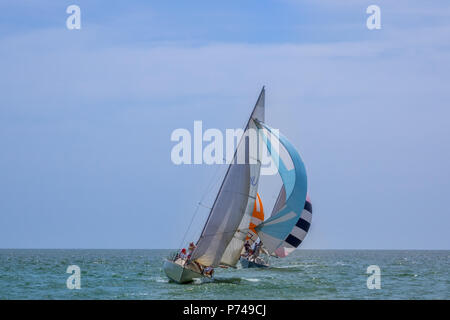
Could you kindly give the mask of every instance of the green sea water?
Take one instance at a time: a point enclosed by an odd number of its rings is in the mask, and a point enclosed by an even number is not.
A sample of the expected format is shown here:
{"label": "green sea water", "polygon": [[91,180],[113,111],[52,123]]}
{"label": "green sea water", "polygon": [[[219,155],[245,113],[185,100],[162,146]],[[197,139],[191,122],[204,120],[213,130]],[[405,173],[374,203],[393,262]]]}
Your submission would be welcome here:
{"label": "green sea water", "polygon": [[[286,259],[272,259],[270,269],[217,269],[214,281],[197,281],[191,284],[181,285],[168,281],[162,269],[163,259],[174,250],[29,250],[1,249],[0,254],[0,299],[450,299],[450,251],[403,251],[363,250],[298,250]],[[66,285],[66,280],[71,275],[66,272],[68,265],[78,265],[81,270],[81,289],[69,290]],[[367,280],[370,275],[366,273],[368,265],[378,265],[381,270],[381,289],[367,289]]]}

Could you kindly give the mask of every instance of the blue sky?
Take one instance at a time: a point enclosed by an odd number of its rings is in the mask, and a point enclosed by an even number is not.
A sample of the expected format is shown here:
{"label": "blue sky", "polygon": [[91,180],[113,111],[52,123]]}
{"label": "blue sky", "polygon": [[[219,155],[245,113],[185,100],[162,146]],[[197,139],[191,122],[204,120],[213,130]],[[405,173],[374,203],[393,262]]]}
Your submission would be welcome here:
{"label": "blue sky", "polygon": [[[290,1],[132,1],[122,2],[90,1],[7,1],[0,2],[0,248],[173,248],[178,246],[199,200],[210,189],[203,202],[210,202],[225,166],[174,166],[170,159],[170,133],[177,128],[192,129],[194,120],[202,120],[205,128],[238,128],[243,126],[263,84],[267,87],[267,122],[287,135],[301,152],[307,167],[314,214],[312,228],[302,248],[421,249],[450,249],[448,200],[450,196],[450,79],[450,3],[446,1]],[[82,29],[69,31],[65,27],[66,9],[71,3],[81,6]],[[366,27],[366,7],[375,3],[381,7],[382,30],[369,31]],[[279,181],[268,178],[262,189],[264,203],[270,211]],[[207,215],[206,208],[196,215],[199,224]],[[187,236],[194,240],[197,229]]]}

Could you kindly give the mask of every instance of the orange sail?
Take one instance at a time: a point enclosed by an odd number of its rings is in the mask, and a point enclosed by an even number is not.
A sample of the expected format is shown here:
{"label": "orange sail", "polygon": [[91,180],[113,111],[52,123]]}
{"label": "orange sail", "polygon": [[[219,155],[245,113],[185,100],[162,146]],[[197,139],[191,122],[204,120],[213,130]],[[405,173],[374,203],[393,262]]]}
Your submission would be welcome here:
{"label": "orange sail", "polygon": [[258,193],[257,194],[257,198],[256,198],[254,206],[252,215],[249,226],[249,230],[248,234],[246,238],[250,243],[252,243],[256,241],[258,237],[255,230],[255,227],[264,221],[264,214],[263,205],[260,197]]}

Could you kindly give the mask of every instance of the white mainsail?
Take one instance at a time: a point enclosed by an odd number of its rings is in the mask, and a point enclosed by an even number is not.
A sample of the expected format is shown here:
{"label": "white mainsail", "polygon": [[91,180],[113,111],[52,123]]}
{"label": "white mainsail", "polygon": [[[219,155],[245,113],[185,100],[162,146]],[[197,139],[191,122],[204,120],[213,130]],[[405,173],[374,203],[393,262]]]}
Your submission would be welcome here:
{"label": "white mainsail", "polygon": [[[256,196],[260,172],[260,162],[258,158],[255,163],[249,161],[249,148],[247,144],[246,134],[244,133],[239,143],[232,162],[229,166],[217,196],[196,247],[191,258],[203,265],[215,267],[224,264],[231,266],[235,266],[239,258],[244,243]],[[265,106],[265,89],[263,88],[244,131],[245,132],[249,129],[256,129],[255,120],[260,121],[264,121]],[[242,151],[245,155],[245,164],[236,163],[237,156],[242,155]]]}
{"label": "white mainsail", "polygon": [[[245,241],[246,237],[248,233],[249,225],[253,211],[254,205],[256,200],[256,196],[258,189],[259,180],[260,174],[261,163],[259,159],[257,159],[257,164],[249,164],[250,170],[250,181],[248,193],[247,204],[244,215],[238,228],[230,242],[227,247],[223,255],[221,260],[221,264],[222,264],[234,267],[239,260]],[[248,127],[251,129],[258,130],[252,120]]]}

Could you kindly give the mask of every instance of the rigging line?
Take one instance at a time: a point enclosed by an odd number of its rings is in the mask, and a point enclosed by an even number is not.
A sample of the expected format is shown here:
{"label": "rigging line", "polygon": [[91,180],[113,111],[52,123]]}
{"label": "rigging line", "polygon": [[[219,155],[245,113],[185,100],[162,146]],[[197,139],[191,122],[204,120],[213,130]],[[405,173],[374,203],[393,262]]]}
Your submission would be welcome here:
{"label": "rigging line", "polygon": [[[209,214],[201,232],[200,235],[205,231],[206,226],[210,219],[212,211],[216,203],[221,190],[222,190],[223,185],[231,167],[232,163],[229,163],[221,184],[218,192],[216,196],[212,207],[210,210]],[[260,99],[263,92],[265,92],[265,88],[263,85],[263,88],[260,93],[258,97],[257,101],[250,114],[250,116],[245,126],[244,125],[244,129],[245,131],[253,119],[256,125],[256,123],[257,119],[253,118],[252,116],[254,112],[255,111]],[[198,211],[199,207],[199,203],[196,208],[189,225],[183,237],[183,239],[180,245],[181,246],[184,242],[187,234]],[[213,180],[212,180],[206,192],[202,197],[200,202],[202,202],[210,190],[211,190],[210,185],[212,184]],[[239,145],[238,141],[238,145],[234,153],[233,161],[236,156],[237,153],[237,149]],[[219,172],[219,168],[216,172],[214,176]]]}
{"label": "rigging line", "polygon": [[212,208],[205,205],[200,202],[199,201],[198,205],[208,209],[212,209]]}
{"label": "rigging line", "polygon": [[[232,159],[231,162],[228,163],[226,159],[222,159],[224,160],[226,164],[238,164],[249,165],[253,165],[262,164],[261,160],[259,158],[255,158],[255,157],[249,155],[249,160],[247,164],[244,160],[244,163],[236,163],[237,159]],[[250,160],[254,160],[256,162],[252,163],[250,162]]]}
{"label": "rigging line", "polygon": [[228,190],[223,190],[223,192],[235,193],[241,195],[252,199],[256,199],[256,196],[254,196],[240,192],[236,191]]}
{"label": "rigging line", "polygon": [[182,240],[179,246],[179,248],[181,248],[186,238],[188,232],[191,226],[198,211],[199,207],[198,205],[197,205],[193,215],[186,231],[183,236]]}
{"label": "rigging line", "polygon": [[206,195],[210,193],[211,192],[211,188],[213,183],[216,179],[219,172],[220,172],[221,166],[218,166],[218,168],[213,175],[211,179],[204,192],[202,198],[201,196],[200,202],[203,202],[204,198],[205,200]]}
{"label": "rigging line", "polygon": [[220,232],[212,234],[206,235],[202,235],[201,238],[209,237],[213,237],[217,235],[224,234],[240,232],[240,233],[247,234],[249,229],[250,228],[245,228],[243,229],[237,229],[232,231]]}
{"label": "rigging line", "polygon": [[184,234],[181,242],[179,246],[181,248],[183,244],[195,218],[199,210],[199,206],[201,205],[204,206],[201,203],[209,192],[210,192],[212,184],[214,181],[220,170],[220,165],[219,167],[214,174],[211,179],[211,180],[208,185],[206,190],[203,192],[203,196],[201,197],[201,201],[197,204],[187,229]]}
{"label": "rigging line", "polygon": [[[250,155],[249,159],[254,160],[257,162],[252,164],[262,164],[261,160],[259,158],[255,158],[251,156]],[[248,163],[251,164],[253,163]]]}
{"label": "rigging line", "polygon": [[[257,107],[260,100],[262,94],[265,93],[265,88],[263,85],[263,88],[260,93],[254,107],[253,107],[246,125],[245,124],[244,131],[245,131],[253,119],[252,116]],[[214,208],[218,199],[218,197],[223,187],[224,183],[232,165],[233,164],[229,164],[226,172],[221,184],[218,192],[216,196],[213,204],[213,208]],[[203,234],[209,221],[210,220],[213,209],[211,209],[208,216],[206,221],[200,234]],[[233,159],[236,157],[237,151],[237,147],[234,153]],[[239,146],[240,141],[237,145]],[[198,245],[198,240],[197,243]]]}
{"label": "rigging line", "polygon": [[[228,174],[233,163],[229,164],[221,185],[214,201],[213,205],[213,209],[217,201],[219,195],[223,187],[226,178]],[[253,119],[252,117],[253,113],[255,110],[259,101],[260,94],[258,98],[257,102],[252,110],[252,113],[251,113],[246,125],[243,130],[246,130],[252,120],[255,121],[254,117]],[[206,228],[207,225],[210,219],[212,211],[212,209],[211,210],[205,223],[201,233],[202,234]],[[237,153],[240,141],[234,153],[233,160],[236,158]],[[264,86],[263,89],[264,91]],[[242,136],[241,139],[242,141]]]}

